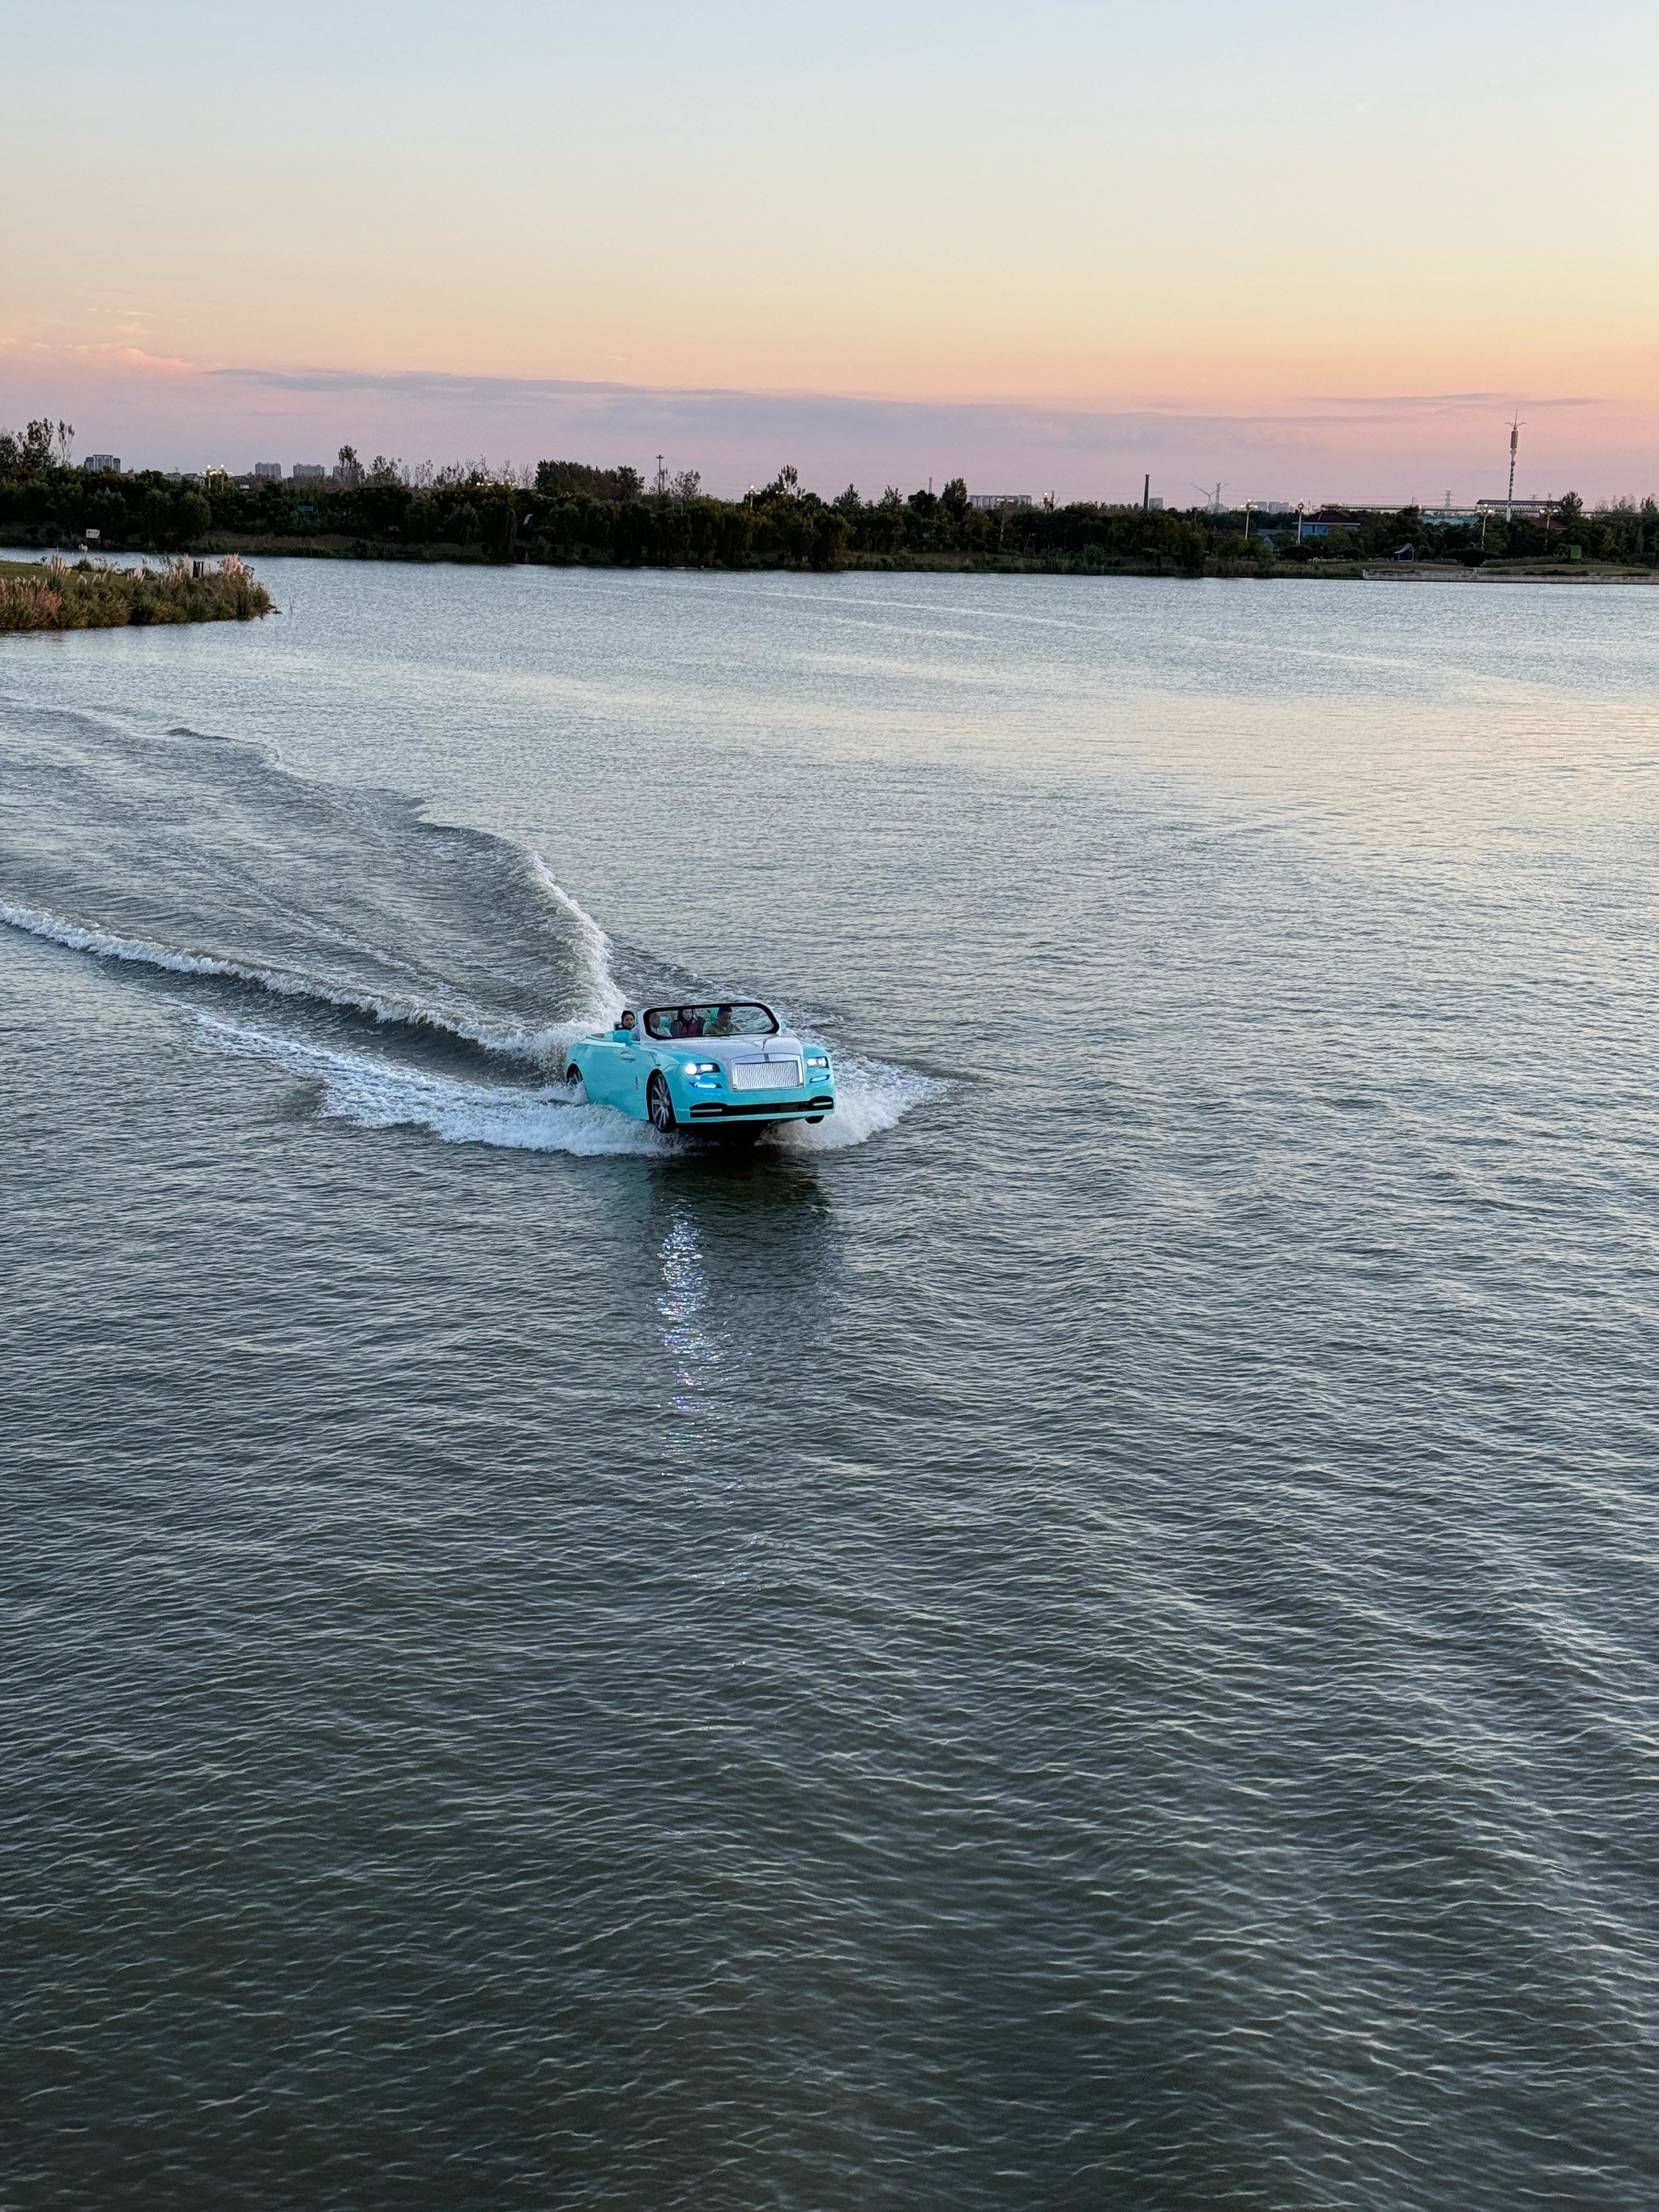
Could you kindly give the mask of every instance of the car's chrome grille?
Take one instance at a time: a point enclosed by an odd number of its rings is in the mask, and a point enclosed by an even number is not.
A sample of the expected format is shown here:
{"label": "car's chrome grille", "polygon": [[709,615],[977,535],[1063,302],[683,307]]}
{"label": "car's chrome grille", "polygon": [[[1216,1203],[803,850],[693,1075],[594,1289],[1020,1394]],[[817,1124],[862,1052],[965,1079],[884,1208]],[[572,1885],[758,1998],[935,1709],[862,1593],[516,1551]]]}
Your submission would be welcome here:
{"label": "car's chrome grille", "polygon": [[778,1060],[762,1061],[738,1061],[732,1064],[730,1072],[732,1088],[745,1091],[799,1088],[801,1083],[801,1063],[798,1059]]}

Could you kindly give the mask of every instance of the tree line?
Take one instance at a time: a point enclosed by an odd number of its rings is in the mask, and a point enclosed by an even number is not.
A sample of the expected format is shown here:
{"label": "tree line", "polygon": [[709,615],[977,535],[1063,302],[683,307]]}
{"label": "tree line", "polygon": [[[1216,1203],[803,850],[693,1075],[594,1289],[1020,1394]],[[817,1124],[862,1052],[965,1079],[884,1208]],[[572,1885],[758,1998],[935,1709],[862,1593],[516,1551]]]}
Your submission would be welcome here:
{"label": "tree line", "polygon": [[374,557],[627,566],[791,567],[825,570],[860,562],[1202,572],[1412,556],[1464,561],[1565,556],[1577,545],[1582,558],[1659,565],[1659,510],[1650,500],[1591,514],[1570,493],[1549,516],[1473,525],[1443,522],[1416,507],[1382,515],[1327,510],[1322,535],[1297,541],[1293,519],[1074,501],[987,509],[972,505],[963,478],[905,495],[895,486],[868,500],[852,485],[830,500],[803,487],[793,466],[738,501],[705,495],[696,471],[684,471],[657,490],[634,469],[549,459],[522,477],[476,465],[410,471],[380,455],[366,466],[348,446],[327,482],[238,481],[214,474],[174,481],[154,471],[93,476],[65,465],[70,427],[42,420],[0,434],[0,537],[31,545],[96,543],[100,550],[322,551]]}

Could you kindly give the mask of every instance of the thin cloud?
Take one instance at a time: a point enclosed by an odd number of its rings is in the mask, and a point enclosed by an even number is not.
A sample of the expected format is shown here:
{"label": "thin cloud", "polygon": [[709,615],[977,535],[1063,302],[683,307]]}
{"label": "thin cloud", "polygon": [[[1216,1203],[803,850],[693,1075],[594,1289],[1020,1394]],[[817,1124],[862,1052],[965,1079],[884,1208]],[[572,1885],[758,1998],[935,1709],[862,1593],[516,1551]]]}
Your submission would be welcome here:
{"label": "thin cloud", "polygon": [[1476,408],[1524,406],[1534,410],[1587,407],[1603,404],[1598,397],[1584,395],[1534,397],[1490,392],[1452,394],[1307,395],[1305,404],[1311,405],[1380,408],[1405,414],[1421,411],[1441,412]]}
{"label": "thin cloud", "polygon": [[332,368],[281,369],[237,367],[205,371],[210,378],[273,392],[341,397],[361,393],[454,406],[567,413],[589,425],[694,437],[714,431],[782,437],[810,428],[815,435],[932,445],[994,437],[1058,456],[1166,451],[1194,441],[1278,446],[1304,443],[1311,434],[1389,423],[1407,410],[1472,403],[1476,395],[1324,400],[1325,412],[1231,412],[1171,404],[1114,410],[1007,401],[936,401],[806,392],[759,392],[720,387],[653,387],[600,380],[510,378],[426,371],[397,372]]}
{"label": "thin cloud", "polygon": [[1094,405],[1073,400],[903,398],[877,393],[653,386],[608,378],[514,377],[438,371],[186,362],[126,343],[46,348],[37,343],[6,347],[0,414],[48,411],[43,369],[91,439],[158,465],[244,465],[289,441],[294,453],[314,458],[343,442],[406,456],[510,452],[521,459],[552,455],[649,468],[655,453],[701,470],[710,489],[735,492],[793,460],[817,489],[854,480],[866,490],[965,475],[975,488],[1058,492],[1060,496],[1138,500],[1147,472],[1154,490],[1184,497],[1188,480],[1219,476],[1253,495],[1407,499],[1458,484],[1463,495],[1490,492],[1512,407],[1557,431],[1528,434],[1532,490],[1576,482],[1588,495],[1616,492],[1646,474],[1650,437],[1638,411],[1583,396],[1475,392],[1288,397],[1234,410],[1174,393]]}
{"label": "thin cloud", "polygon": [[69,349],[76,358],[176,377],[199,374],[199,366],[180,358],[155,354],[136,345],[114,343],[81,343]]}

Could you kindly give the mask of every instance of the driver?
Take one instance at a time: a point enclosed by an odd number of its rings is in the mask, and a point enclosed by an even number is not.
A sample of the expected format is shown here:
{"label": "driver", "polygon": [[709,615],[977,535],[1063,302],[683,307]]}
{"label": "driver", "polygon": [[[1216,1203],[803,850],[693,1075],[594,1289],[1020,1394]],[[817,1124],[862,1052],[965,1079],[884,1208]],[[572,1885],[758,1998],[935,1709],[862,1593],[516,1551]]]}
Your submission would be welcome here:
{"label": "driver", "polygon": [[715,1009],[713,1017],[707,1024],[705,1034],[710,1036],[728,1037],[735,1033],[732,1006],[721,1005]]}

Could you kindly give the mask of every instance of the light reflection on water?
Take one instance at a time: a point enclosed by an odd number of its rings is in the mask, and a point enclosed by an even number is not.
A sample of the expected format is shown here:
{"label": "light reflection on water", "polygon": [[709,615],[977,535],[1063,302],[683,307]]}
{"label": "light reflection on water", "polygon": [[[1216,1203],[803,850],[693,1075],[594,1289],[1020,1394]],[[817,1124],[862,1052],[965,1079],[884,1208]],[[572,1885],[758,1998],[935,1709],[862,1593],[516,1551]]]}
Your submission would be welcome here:
{"label": "light reflection on water", "polygon": [[690,1219],[678,1218],[662,1239],[660,1249],[661,1288],[656,1305],[662,1325],[662,1341],[672,1364],[675,1386],[667,1403],[675,1413],[693,1413],[706,1410],[708,1391],[724,1358],[723,1348],[706,1321],[709,1289],[706,1263]]}

